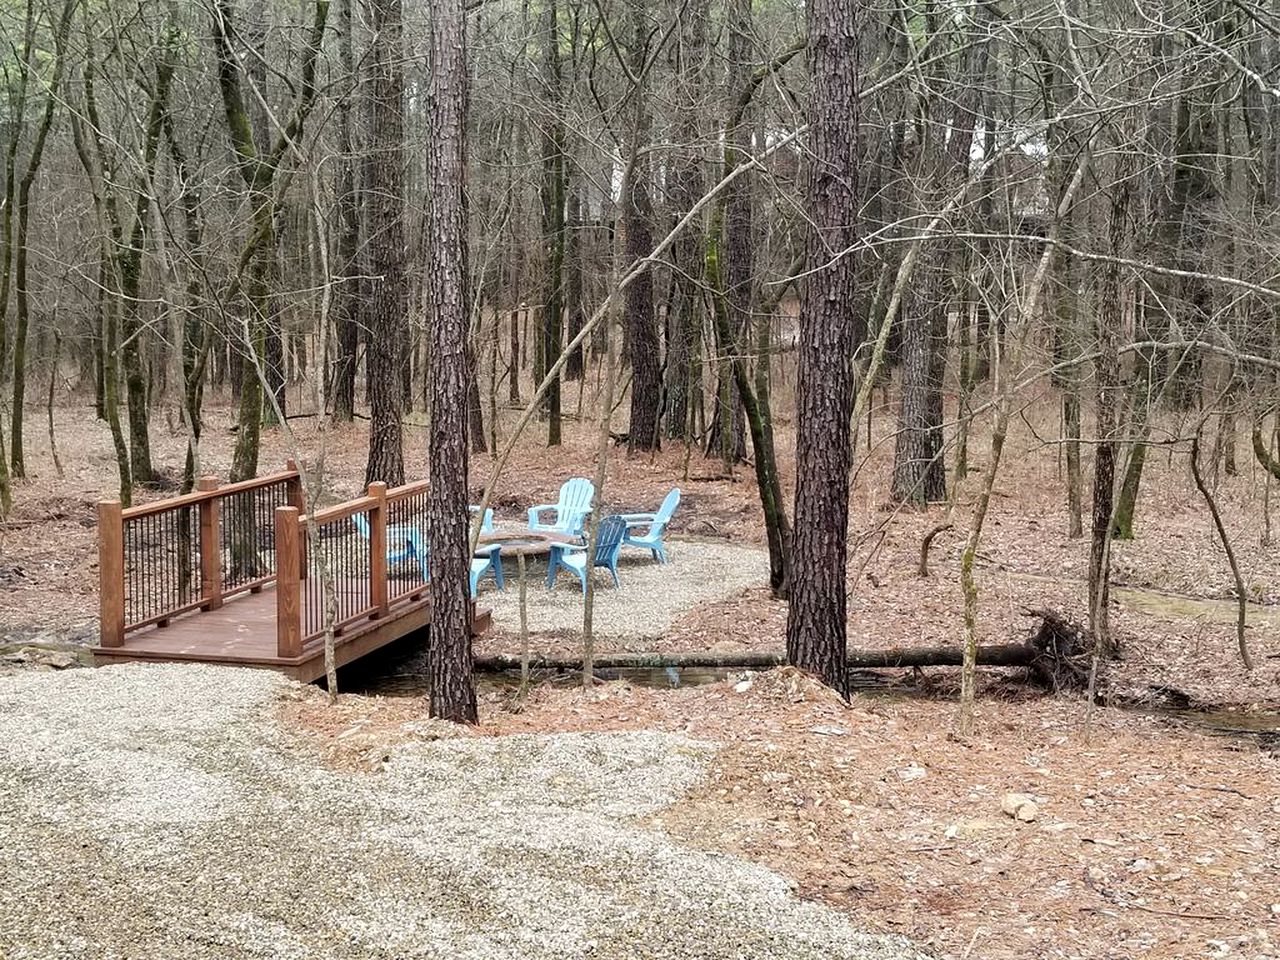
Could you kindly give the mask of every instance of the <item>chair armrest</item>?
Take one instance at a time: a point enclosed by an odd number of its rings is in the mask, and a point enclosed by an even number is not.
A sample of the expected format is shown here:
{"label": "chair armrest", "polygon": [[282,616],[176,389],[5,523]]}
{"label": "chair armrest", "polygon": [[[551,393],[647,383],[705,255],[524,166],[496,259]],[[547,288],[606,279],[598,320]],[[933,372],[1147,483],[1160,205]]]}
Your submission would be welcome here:
{"label": "chair armrest", "polygon": [[574,510],[569,516],[569,520],[567,524],[562,525],[561,529],[570,534],[584,537],[588,535],[585,528],[586,522],[592,514],[592,510],[588,508],[581,510]]}
{"label": "chair armrest", "polygon": [[535,526],[540,525],[539,516],[541,512],[557,509],[558,505],[554,504],[544,504],[531,507],[528,510],[528,518],[530,526]]}
{"label": "chair armrest", "polygon": [[550,544],[551,551],[576,552],[584,552],[587,548],[586,544],[566,543],[555,542]]}
{"label": "chair armrest", "polygon": [[644,523],[653,523],[656,519],[656,513],[637,513],[633,514],[625,514],[619,515],[628,525]]}

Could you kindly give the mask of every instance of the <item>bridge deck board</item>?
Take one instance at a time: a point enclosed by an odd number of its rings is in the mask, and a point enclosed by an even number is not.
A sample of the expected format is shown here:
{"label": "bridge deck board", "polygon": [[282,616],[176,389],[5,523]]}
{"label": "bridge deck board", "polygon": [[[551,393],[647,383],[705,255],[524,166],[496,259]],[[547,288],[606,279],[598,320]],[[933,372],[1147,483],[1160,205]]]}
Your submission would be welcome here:
{"label": "bridge deck board", "polygon": [[[122,647],[93,647],[95,663],[103,664],[136,661],[155,662],[200,662],[274,669],[306,683],[324,675],[323,640],[317,639],[305,644],[300,657],[282,658],[277,655],[275,589],[269,585],[260,592],[243,594],[227,600],[220,609],[192,612],[177,617],[164,627],[155,626],[128,633]],[[345,627],[335,639],[335,659],[340,667],[430,624],[430,601],[425,595],[396,602],[387,616],[379,618],[365,617]],[[479,635],[491,624],[491,612],[477,609],[473,622],[473,633]]]}

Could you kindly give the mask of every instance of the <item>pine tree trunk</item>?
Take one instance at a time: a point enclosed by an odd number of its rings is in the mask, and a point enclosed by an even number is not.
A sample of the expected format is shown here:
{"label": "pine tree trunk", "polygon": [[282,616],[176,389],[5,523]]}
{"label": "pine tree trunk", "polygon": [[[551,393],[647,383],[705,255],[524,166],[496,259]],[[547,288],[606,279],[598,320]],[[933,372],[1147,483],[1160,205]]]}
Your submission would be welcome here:
{"label": "pine tree trunk", "polygon": [[[853,398],[852,357],[865,331],[865,318],[857,313],[856,266],[850,255],[804,280],[801,293],[799,360],[797,379],[797,476],[787,637],[787,661],[816,675],[842,695],[848,697],[846,650],[846,565],[850,464],[850,420]],[[809,110],[810,134],[806,194],[812,224],[808,244],[808,267],[814,271],[829,260],[829,251],[849,249],[854,241],[858,210],[856,183],[859,162],[858,39],[863,13],[861,4],[834,0],[809,0],[806,6],[812,88]]]}
{"label": "pine tree trunk", "polygon": [[465,203],[467,74],[466,15],[462,0],[431,0],[432,23],[429,115],[431,123],[427,279],[435,315],[431,327],[431,423],[429,443],[430,480],[428,529],[432,618],[429,654],[431,715],[459,722],[476,723],[478,716],[472,665],[469,571],[471,557],[467,481],[466,403],[468,391],[467,214]]}
{"label": "pine tree trunk", "polygon": [[[559,0],[544,0],[542,22],[543,44],[543,80],[547,91],[549,120],[544,123],[541,190],[543,239],[546,246],[546,266],[541,351],[543,374],[558,358],[562,346],[564,303],[563,276],[566,240],[565,207],[565,177],[562,73],[558,16]],[[544,394],[543,409],[548,421],[548,447],[561,444],[561,377],[556,373]]]}
{"label": "pine tree trunk", "polygon": [[[336,423],[350,422],[354,418],[356,374],[361,301],[359,283],[354,279],[359,273],[359,239],[360,219],[356,177],[356,134],[352,116],[350,89],[338,101],[338,123],[342,154],[336,180],[338,233],[336,259],[340,280],[334,287],[331,309],[335,322],[335,353],[330,392],[331,416]],[[345,85],[356,86],[353,32],[353,6],[356,0],[339,0],[339,57]]]}
{"label": "pine tree trunk", "polygon": [[[584,271],[583,258],[585,247],[583,239],[582,208],[580,190],[576,177],[570,176],[567,198],[567,218],[565,259],[567,264],[566,292],[565,296],[567,325],[566,338],[569,343],[574,341],[586,321],[583,275]],[[571,350],[564,369],[564,380],[569,381],[582,381],[584,374],[584,352],[580,344]]]}
{"label": "pine tree trunk", "polygon": [[467,414],[471,451],[477,453],[487,453],[487,443],[484,422],[484,415],[479,380],[479,362],[473,348],[469,344],[467,352],[467,358],[469,373],[469,383],[467,399]]}
{"label": "pine tree trunk", "polygon": [[[632,367],[629,432],[629,450],[656,450],[660,444],[659,418],[661,399],[661,381],[660,346],[654,312],[652,271],[646,271],[625,290],[626,352]],[[653,211],[650,193],[650,161],[646,149],[649,144],[650,124],[643,79],[633,95],[632,135],[635,147],[622,190],[621,200],[627,258],[632,262],[649,255],[653,245],[652,233]],[[632,70],[639,77],[644,71],[649,25],[645,0],[632,0],[631,51]]]}
{"label": "pine tree trunk", "polygon": [[382,481],[393,487],[405,483],[402,414],[408,296],[405,256],[403,158],[404,136],[404,86],[401,0],[370,0],[369,7],[374,36],[368,61],[368,133],[365,206],[369,220],[370,304],[370,333],[367,350],[368,375],[370,379],[371,418],[365,482]]}
{"label": "pine tree trunk", "polygon": [[[678,269],[673,271],[666,327],[666,356],[663,418],[666,437],[689,441],[691,395],[700,387],[700,370],[695,368],[695,357],[701,332],[701,292],[703,239],[692,225],[674,240],[672,258]],[[675,140],[683,145],[672,159],[671,182],[671,202],[676,211],[688,210],[704,192],[705,180],[701,157],[702,131],[699,123],[707,78],[707,31],[709,16],[709,0],[696,0],[687,6],[681,24],[682,35],[672,54],[676,58],[673,95],[678,108]]]}

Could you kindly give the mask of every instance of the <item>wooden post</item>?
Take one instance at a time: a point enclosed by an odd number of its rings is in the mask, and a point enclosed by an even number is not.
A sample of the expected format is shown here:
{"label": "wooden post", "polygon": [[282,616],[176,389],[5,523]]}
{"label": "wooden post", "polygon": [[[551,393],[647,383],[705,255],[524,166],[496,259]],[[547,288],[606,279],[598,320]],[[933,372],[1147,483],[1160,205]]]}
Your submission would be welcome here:
{"label": "wooden post", "polygon": [[275,512],[275,534],[277,574],[276,589],[277,621],[277,656],[284,658],[299,657],[302,652],[301,619],[301,581],[299,565],[299,511],[293,506],[279,506]]}
{"label": "wooden post", "polygon": [[[303,514],[308,512],[300,476],[296,476],[286,481],[289,505],[293,506]],[[296,461],[289,458],[286,462],[286,470],[300,475],[300,470]]]}
{"label": "wooden post", "polygon": [[[202,609],[215,610],[222,606],[222,581],[220,527],[221,499],[216,497],[211,497],[199,503],[201,584]],[[197,491],[204,492],[216,490],[220,484],[216,476],[204,476],[197,481]]]}
{"label": "wooden post", "polygon": [[104,647],[121,647],[124,643],[125,609],[124,581],[125,571],[122,505],[119,500],[103,500],[98,503],[100,603],[100,645]]}
{"label": "wooden post", "polygon": [[369,545],[370,557],[369,567],[370,579],[370,602],[374,610],[373,617],[385,616],[389,611],[389,595],[387,587],[387,519],[386,500],[387,486],[385,482],[377,481],[368,486],[368,496],[375,498],[376,502],[369,512],[370,541]]}
{"label": "wooden post", "polygon": [[[308,513],[308,509],[304,490],[300,479],[300,469],[296,461],[290,458],[286,462],[286,469],[299,474],[286,482],[287,497],[289,504],[298,510],[300,514],[304,515]],[[308,536],[306,528],[302,527],[299,532],[299,545],[300,579],[306,579],[309,565],[307,560],[308,550]]]}

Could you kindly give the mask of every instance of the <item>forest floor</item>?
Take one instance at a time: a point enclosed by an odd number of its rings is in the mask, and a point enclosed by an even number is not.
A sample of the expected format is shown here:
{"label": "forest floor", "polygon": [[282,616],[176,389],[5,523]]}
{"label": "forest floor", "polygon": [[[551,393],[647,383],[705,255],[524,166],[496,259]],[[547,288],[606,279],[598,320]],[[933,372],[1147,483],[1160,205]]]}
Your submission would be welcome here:
{"label": "forest floor", "polygon": [[[985,671],[976,730],[957,738],[950,671],[931,671],[910,698],[860,693],[847,708],[786,670],[677,690],[657,690],[615,681],[588,693],[543,684],[515,708],[508,690],[487,690],[481,733],[662,729],[724,744],[704,781],[673,807],[653,815],[662,829],[696,847],[738,852],[792,877],[803,894],[849,912],[857,924],[905,934],[945,958],[1280,956],[1280,761],[1253,739],[1209,736],[1181,717],[1110,708],[1087,712],[1080,698],[1032,695],[999,671]],[[1250,594],[1248,638],[1257,667],[1246,673],[1236,652],[1234,582],[1182,453],[1156,448],[1149,459],[1133,542],[1114,544],[1113,621],[1122,657],[1108,666],[1108,690],[1138,699],[1226,710],[1224,726],[1251,727],[1280,707],[1280,532],[1267,544],[1271,492],[1240,437],[1238,477],[1217,477],[1217,497]],[[597,650],[779,650],[787,608],[768,594],[759,509],[750,466],[725,476],[719,463],[683,449],[670,444],[655,456],[631,457],[613,447],[605,498],[617,510],[653,509],[672,484],[683,489],[669,569],[631,560],[620,592],[597,591],[604,617]],[[87,407],[58,408],[57,436],[67,475],[57,478],[43,437],[28,440],[31,479],[16,488],[16,510],[0,531],[0,642],[93,640],[96,608],[94,501],[114,489],[110,436]],[[889,410],[875,409],[872,451],[859,466],[851,508],[850,645],[869,648],[958,643],[962,631],[957,560],[987,452],[985,433],[970,441],[971,470],[953,510],[895,511],[886,506],[893,443]],[[1029,407],[1010,438],[979,554],[980,641],[1003,642],[1030,633],[1027,609],[1052,608],[1086,621],[1087,540],[1067,538],[1066,496],[1058,462],[1056,407]],[[594,474],[594,423],[569,423],[564,447],[549,452],[533,435],[520,443],[494,497],[499,519],[518,522],[531,504],[552,501],[565,477]],[[264,435],[263,470],[299,455],[327,501],[359,493],[367,441],[366,424],[319,432],[313,418]],[[424,709],[418,698],[345,696],[336,710],[304,703],[300,719],[339,760],[410,736]],[[548,594],[535,579],[529,592],[532,645],[537,652],[577,654],[576,589],[567,581]],[[477,654],[520,650],[511,589],[494,599],[495,629],[477,643]],[[211,408],[202,471],[225,475],[233,439],[228,408]],[[152,441],[156,462],[176,475],[186,440],[162,427]],[[1008,790],[1036,796],[1041,815],[1025,824],[1000,813]],[[409,477],[425,476],[425,431],[410,427],[406,436]],[[956,525],[935,540],[927,580],[916,573],[923,534],[950,518]],[[792,481],[792,427],[784,413],[777,424],[785,486]],[[478,497],[491,461],[481,453],[472,459],[473,494]],[[691,596],[658,603],[656,589]]]}

